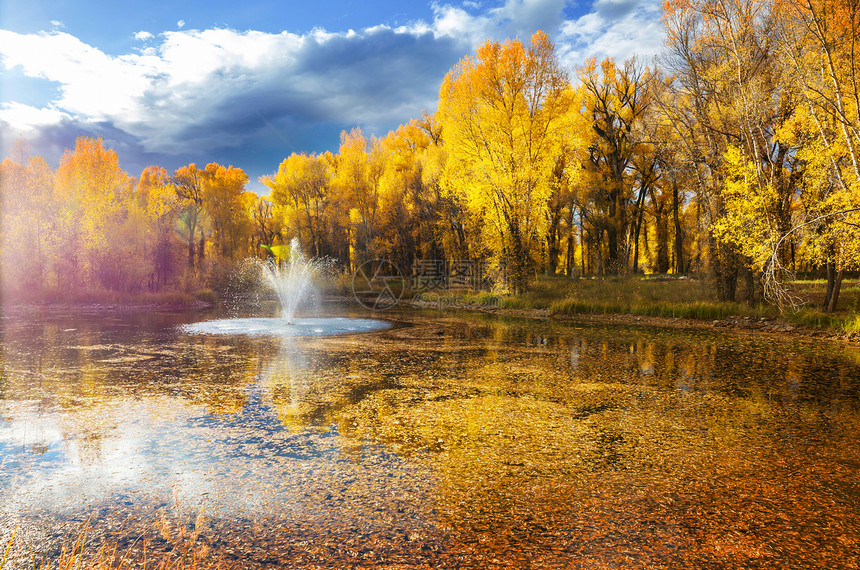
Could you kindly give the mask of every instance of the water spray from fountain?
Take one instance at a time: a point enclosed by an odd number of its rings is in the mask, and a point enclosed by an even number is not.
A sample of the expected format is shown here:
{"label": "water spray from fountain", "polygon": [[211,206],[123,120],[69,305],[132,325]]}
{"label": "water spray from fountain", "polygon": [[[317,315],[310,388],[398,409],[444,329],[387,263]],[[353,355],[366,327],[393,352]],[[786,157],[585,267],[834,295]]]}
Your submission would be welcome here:
{"label": "water spray from fountain", "polygon": [[285,254],[280,254],[280,250],[273,250],[272,246],[266,249],[272,253],[274,257],[262,265],[262,272],[279,299],[281,307],[281,317],[286,320],[288,324],[293,324],[294,315],[304,295],[309,288],[317,267],[315,260],[305,258],[302,252],[297,238],[293,238],[290,243],[289,252]]}

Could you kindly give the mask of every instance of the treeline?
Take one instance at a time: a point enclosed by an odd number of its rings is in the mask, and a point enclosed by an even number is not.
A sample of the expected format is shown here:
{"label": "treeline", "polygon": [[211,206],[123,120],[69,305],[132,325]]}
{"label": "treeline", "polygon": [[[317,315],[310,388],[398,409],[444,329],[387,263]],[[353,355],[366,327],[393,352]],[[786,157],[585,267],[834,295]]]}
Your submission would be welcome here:
{"label": "treeline", "polygon": [[423,115],[382,138],[364,136],[359,128],[343,133],[338,153],[290,155],[273,175],[260,179],[271,191],[263,197],[245,190],[247,177],[240,169],[211,164],[202,169],[192,164],[170,173],[153,165],[135,180],[121,170],[115,155],[98,140],[80,139],[54,172],[40,157],[7,159],[0,170],[0,186],[4,207],[2,272],[5,292],[88,287],[134,291],[222,284],[237,261],[265,253],[258,244],[281,244],[297,236],[308,254],[335,258],[347,272],[368,259],[387,259],[407,272],[418,259],[479,260],[502,270],[507,288],[520,293],[536,274],[593,275],[651,273],[712,275],[719,300],[770,300],[781,305],[794,302],[784,283],[793,271],[820,270],[828,279],[826,310],[835,307],[844,270],[860,266],[860,87],[856,78],[860,0],[670,0],[664,3],[667,53],[659,64],[591,60],[569,76],[545,33],[537,33],[529,41],[488,42],[450,71],[441,87],[437,113]]}

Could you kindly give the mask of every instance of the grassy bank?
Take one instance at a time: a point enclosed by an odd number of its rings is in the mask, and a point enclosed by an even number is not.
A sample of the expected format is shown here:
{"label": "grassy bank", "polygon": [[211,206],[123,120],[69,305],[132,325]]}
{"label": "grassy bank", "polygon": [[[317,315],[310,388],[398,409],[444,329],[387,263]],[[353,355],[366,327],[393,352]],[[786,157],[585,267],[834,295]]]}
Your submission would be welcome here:
{"label": "grassy bank", "polygon": [[570,316],[580,314],[627,314],[631,315],[704,320],[709,321],[740,317],[773,319],[778,317],[797,326],[830,330],[841,333],[860,332],[860,283],[843,283],[838,310],[830,315],[817,308],[824,296],[825,285],[823,281],[799,281],[791,284],[792,289],[805,305],[796,310],[780,314],[775,306],[762,302],[751,306],[745,303],[716,301],[716,294],[709,280],[640,277],[570,280],[560,277],[540,277],[533,282],[530,290],[521,295],[499,295],[487,293],[469,294],[448,291],[433,293],[443,306],[465,306],[547,310],[551,316]]}

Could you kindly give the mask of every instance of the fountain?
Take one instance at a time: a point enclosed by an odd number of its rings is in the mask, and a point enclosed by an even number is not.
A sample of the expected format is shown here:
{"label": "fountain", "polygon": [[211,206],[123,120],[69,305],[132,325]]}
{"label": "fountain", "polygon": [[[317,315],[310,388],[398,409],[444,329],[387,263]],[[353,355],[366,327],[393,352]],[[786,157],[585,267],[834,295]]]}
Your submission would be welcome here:
{"label": "fountain", "polygon": [[181,327],[183,331],[194,334],[230,334],[285,337],[290,336],[319,336],[348,333],[368,332],[389,327],[387,323],[372,319],[337,317],[295,317],[296,311],[310,288],[312,279],[321,264],[318,260],[305,258],[301,251],[298,240],[294,238],[289,245],[289,254],[281,253],[287,250],[284,246],[269,247],[265,248],[273,254],[273,259],[260,263],[263,277],[276,294],[280,303],[280,318],[264,318],[260,317],[223,319],[188,324]]}
{"label": "fountain", "polygon": [[298,306],[310,283],[312,275],[316,272],[317,266],[314,260],[306,260],[301,251],[297,237],[290,241],[289,256],[285,264],[281,265],[281,256],[276,256],[262,265],[263,274],[272,288],[277,294],[281,307],[281,317],[286,320],[288,324],[293,324],[293,317]]}

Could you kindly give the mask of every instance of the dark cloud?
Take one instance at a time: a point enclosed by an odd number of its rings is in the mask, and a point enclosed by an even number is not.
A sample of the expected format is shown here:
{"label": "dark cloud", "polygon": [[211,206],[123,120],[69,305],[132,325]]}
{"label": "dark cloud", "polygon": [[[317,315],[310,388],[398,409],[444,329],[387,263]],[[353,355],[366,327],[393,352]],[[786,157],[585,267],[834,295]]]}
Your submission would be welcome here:
{"label": "dark cloud", "polygon": [[494,20],[500,24],[509,37],[518,37],[526,39],[539,30],[551,35],[555,34],[559,29],[563,21],[563,14],[567,0],[547,0],[540,2],[534,2],[526,0],[510,0],[503,5],[489,11]]}
{"label": "dark cloud", "polygon": [[598,0],[594,5],[596,12],[602,17],[610,21],[620,19],[626,16],[635,10],[640,4],[642,0]]}

